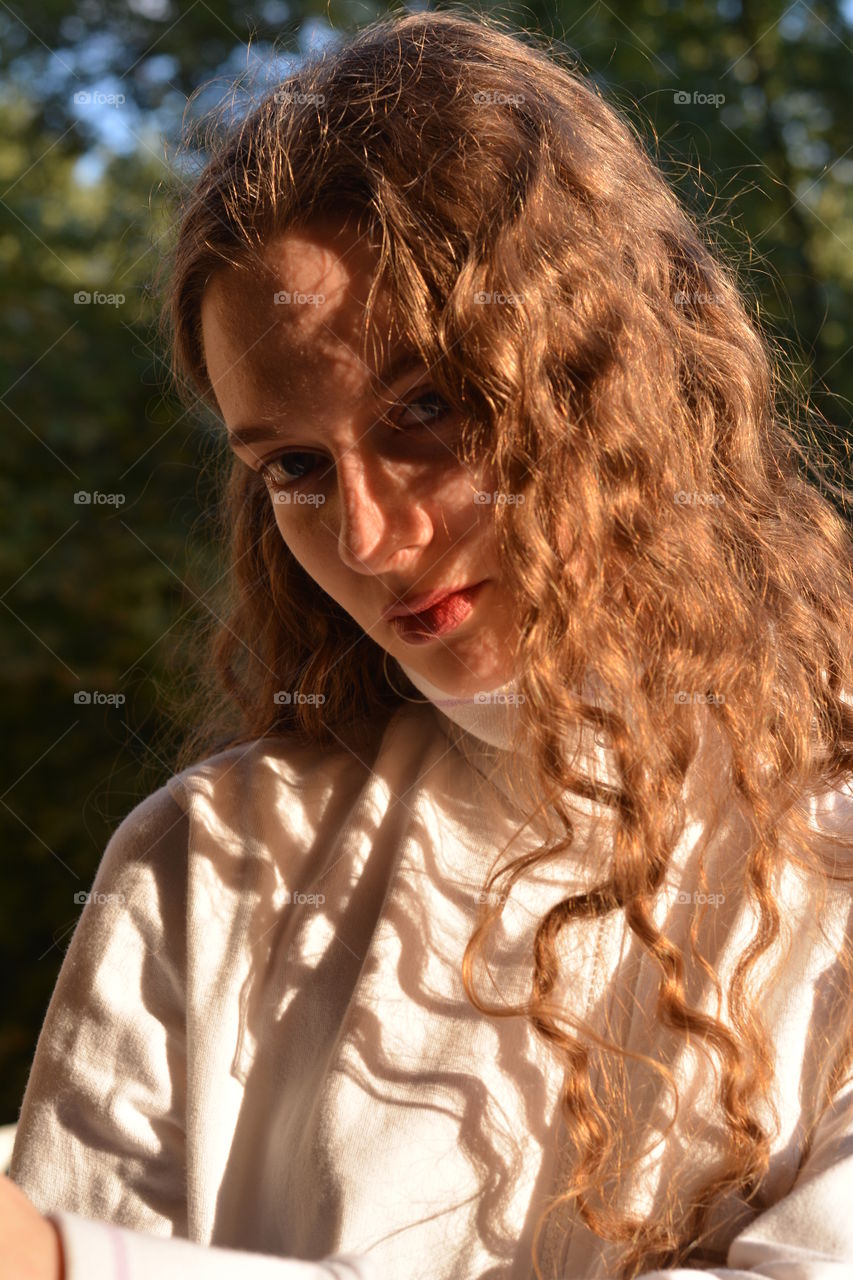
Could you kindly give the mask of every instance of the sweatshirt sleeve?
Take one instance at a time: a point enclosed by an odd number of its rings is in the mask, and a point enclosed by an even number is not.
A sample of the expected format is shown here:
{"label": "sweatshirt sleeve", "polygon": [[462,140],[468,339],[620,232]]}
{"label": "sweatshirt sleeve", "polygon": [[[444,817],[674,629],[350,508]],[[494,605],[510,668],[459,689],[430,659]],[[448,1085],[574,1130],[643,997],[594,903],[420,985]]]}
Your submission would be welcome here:
{"label": "sweatshirt sleeve", "polygon": [[62,1238],[67,1280],[176,1280],[181,1277],[215,1280],[239,1274],[249,1280],[377,1280],[370,1259],[340,1255],[319,1263],[274,1257],[191,1243],[187,1239],[185,1166],[186,1045],[185,1026],[188,815],[165,785],[135,806],[117,828],[108,843],[66,953],[40,1032],[19,1115],[9,1175],[39,1210],[55,1223]]}
{"label": "sweatshirt sleeve", "polygon": [[748,1280],[851,1280],[853,1276],[853,1078],[838,1093],[816,1127],[812,1144],[789,1193],[756,1217],[730,1243],[725,1266],[700,1269],[685,1267],[641,1273],[636,1280]]}
{"label": "sweatshirt sleeve", "polygon": [[380,1276],[377,1264],[366,1255],[342,1254],[332,1256],[318,1263],[197,1244],[178,1238],[165,1238],[126,1229],[107,1222],[94,1221],[59,1209],[46,1215],[57,1226],[62,1239],[66,1280],[149,1280],[155,1276],[159,1280],[233,1280],[237,1275],[242,1280],[388,1280]]}

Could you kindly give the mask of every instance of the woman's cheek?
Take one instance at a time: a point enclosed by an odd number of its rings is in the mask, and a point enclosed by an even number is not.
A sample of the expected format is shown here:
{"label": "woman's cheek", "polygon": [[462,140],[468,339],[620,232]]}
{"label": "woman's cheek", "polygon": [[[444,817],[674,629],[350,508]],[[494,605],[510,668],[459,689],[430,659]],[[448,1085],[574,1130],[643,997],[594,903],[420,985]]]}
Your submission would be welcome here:
{"label": "woman's cheek", "polygon": [[313,565],[322,554],[322,547],[328,541],[335,542],[335,535],[324,515],[323,495],[313,494],[311,502],[298,503],[291,500],[274,504],[276,523],[283,540],[296,559],[310,572]]}

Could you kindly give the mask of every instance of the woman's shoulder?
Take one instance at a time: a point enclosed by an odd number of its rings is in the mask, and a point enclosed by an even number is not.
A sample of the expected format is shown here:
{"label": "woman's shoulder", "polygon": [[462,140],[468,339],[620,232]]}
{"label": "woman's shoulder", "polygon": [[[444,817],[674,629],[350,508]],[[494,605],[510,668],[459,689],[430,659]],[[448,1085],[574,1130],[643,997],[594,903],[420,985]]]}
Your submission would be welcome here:
{"label": "woman's shoulder", "polygon": [[364,784],[383,752],[403,738],[412,746],[431,741],[439,732],[434,717],[419,707],[407,707],[393,710],[383,723],[357,725],[347,730],[334,732],[327,743],[307,742],[292,734],[272,735],[226,743],[176,772],[165,781],[164,788],[185,809],[190,797],[205,796],[209,798],[245,795],[247,786],[256,798],[269,790],[293,789],[300,792],[309,787],[314,792]]}
{"label": "woman's shoulder", "polygon": [[[248,833],[265,831],[282,817],[290,829],[314,827],[346,811],[369,784],[386,782],[392,794],[402,794],[427,769],[432,758],[448,751],[441,718],[432,706],[406,704],[393,709],[383,721],[334,731],[325,743],[307,742],[293,735],[271,735],[227,744],[172,774],[161,789],[189,816],[193,832],[203,829]],[[165,797],[158,800],[162,819],[169,819]]]}
{"label": "woman's shoulder", "polygon": [[409,706],[396,709],[372,734],[359,732],[336,735],[334,746],[303,742],[291,736],[267,736],[224,745],[170,775],[163,783],[135,804],[116,827],[106,847],[97,873],[101,880],[145,876],[171,881],[185,876],[188,852],[197,844],[230,846],[283,823],[291,830],[315,826],[324,818],[347,810],[374,774],[392,760],[397,770],[414,774],[441,737],[441,729],[429,707]]}

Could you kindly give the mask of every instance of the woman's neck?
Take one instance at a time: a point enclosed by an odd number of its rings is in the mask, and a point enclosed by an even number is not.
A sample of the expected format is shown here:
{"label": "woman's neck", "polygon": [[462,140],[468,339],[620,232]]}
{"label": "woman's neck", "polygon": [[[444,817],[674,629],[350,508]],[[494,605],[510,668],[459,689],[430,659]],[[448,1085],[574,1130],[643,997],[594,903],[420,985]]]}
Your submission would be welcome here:
{"label": "woman's neck", "polygon": [[[516,681],[510,681],[495,688],[460,697],[441,689],[405,663],[399,662],[400,667],[413,684],[451,724],[449,728],[451,740],[468,760],[489,777],[514,802],[522,790],[523,781],[536,784],[529,746],[525,748],[516,737],[521,727],[521,698]],[[599,745],[590,725],[578,725],[567,752],[573,768],[612,787],[619,785],[609,752]],[[584,697],[595,702],[599,701],[600,689],[593,677],[588,676],[583,685]]]}
{"label": "woman's neck", "polygon": [[514,730],[518,714],[518,703],[516,699],[516,682],[512,681],[490,690],[483,690],[465,697],[455,696],[439,688],[417,671],[398,660],[402,670],[419,691],[434,704],[441,713],[482,742],[503,750],[512,750]]}

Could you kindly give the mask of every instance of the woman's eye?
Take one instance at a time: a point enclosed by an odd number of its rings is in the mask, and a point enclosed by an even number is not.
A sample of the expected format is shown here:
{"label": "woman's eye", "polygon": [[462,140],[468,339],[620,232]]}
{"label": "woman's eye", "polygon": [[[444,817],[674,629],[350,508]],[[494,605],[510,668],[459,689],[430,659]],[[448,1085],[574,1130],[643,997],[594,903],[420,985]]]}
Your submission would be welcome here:
{"label": "woman's eye", "polygon": [[404,406],[407,411],[411,411],[413,407],[424,404],[430,401],[437,402],[443,407],[438,413],[429,418],[429,421],[421,421],[414,424],[416,426],[429,426],[443,419],[449,411],[450,407],[441,395],[435,391],[431,391],[410,401]]}
{"label": "woman's eye", "polygon": [[[308,451],[290,451],[279,455],[262,466],[260,471],[267,483],[279,487],[305,479],[318,468],[318,463],[311,464],[310,459],[320,459],[321,455]],[[438,392],[432,391],[413,399],[402,405],[403,413],[396,416],[395,421],[399,422],[400,417],[413,412],[419,416],[413,423],[400,425],[400,429],[428,429],[445,418],[450,413],[450,407]],[[422,410],[418,407],[430,403],[441,405],[438,411]],[[301,460],[309,460],[308,465]],[[299,474],[292,474],[295,469]]]}
{"label": "woman's eye", "polygon": [[306,478],[314,468],[310,465],[299,475],[288,474],[288,470],[295,467],[297,471],[304,465],[297,460],[315,458],[319,456],[310,452],[302,451],[294,451],[289,453],[285,453],[265,464],[260,468],[261,474],[275,485]]}

